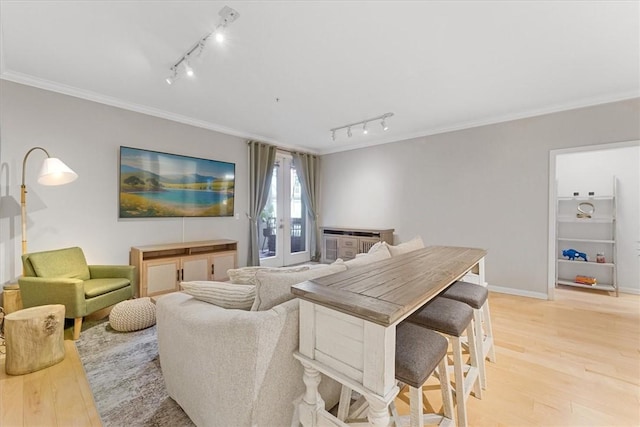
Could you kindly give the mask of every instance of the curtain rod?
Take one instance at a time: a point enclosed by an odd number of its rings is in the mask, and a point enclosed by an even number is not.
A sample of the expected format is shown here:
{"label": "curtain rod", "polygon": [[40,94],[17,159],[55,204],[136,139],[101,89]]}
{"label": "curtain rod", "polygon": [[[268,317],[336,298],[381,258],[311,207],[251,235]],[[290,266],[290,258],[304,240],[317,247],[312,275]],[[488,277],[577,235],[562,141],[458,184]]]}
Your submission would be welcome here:
{"label": "curtain rod", "polygon": [[247,145],[251,142],[258,142],[262,144],[275,146],[277,151],[285,152],[291,154],[297,153],[311,155],[316,156],[320,156],[320,154],[300,150],[296,150],[288,148],[287,148],[273,144],[257,141],[247,140]]}

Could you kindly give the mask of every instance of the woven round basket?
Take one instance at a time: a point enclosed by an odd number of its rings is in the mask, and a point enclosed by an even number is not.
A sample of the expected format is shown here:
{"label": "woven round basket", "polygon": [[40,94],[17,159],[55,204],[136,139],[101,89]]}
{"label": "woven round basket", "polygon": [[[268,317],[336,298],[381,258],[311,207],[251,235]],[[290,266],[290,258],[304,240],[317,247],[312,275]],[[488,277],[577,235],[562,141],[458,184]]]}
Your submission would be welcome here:
{"label": "woven round basket", "polygon": [[111,327],[115,330],[123,332],[129,332],[144,329],[154,325],[156,322],[155,304],[152,303],[149,297],[134,299],[120,302],[113,307],[109,316],[109,320]]}

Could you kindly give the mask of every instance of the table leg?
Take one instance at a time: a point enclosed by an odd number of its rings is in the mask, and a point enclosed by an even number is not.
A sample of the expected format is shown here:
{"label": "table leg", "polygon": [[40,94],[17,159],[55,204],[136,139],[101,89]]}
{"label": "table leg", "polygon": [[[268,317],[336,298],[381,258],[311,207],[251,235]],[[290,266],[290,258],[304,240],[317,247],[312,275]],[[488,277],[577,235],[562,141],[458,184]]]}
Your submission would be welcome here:
{"label": "table leg", "polygon": [[390,421],[389,408],[389,402],[386,401],[376,396],[372,395],[364,395],[369,405],[367,418],[371,426],[385,427],[389,425]]}
{"label": "table leg", "polygon": [[307,363],[301,360],[304,370],[303,377],[303,381],[306,387],[304,395],[299,405],[299,422],[305,427],[313,427],[317,425],[317,412],[324,409],[325,404],[318,391],[318,386],[321,380],[320,372]]}

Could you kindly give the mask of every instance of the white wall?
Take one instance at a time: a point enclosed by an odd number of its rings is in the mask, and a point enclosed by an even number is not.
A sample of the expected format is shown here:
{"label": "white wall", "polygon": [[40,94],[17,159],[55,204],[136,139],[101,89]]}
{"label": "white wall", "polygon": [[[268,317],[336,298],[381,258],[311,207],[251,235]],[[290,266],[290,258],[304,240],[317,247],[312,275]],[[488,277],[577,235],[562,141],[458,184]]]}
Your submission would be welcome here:
{"label": "white wall", "polygon": [[546,298],[547,283],[549,150],[640,139],[640,98],[626,101],[546,115],[323,156],[322,209],[321,224],[331,226],[394,227],[396,242],[406,241],[419,234],[427,244],[474,246],[488,249],[487,264],[487,278],[491,286],[505,291]]}
{"label": "white wall", "polygon": [[[79,177],[74,183],[57,187],[43,187],[35,181],[44,156],[39,150],[31,154],[27,164],[28,250],[35,251],[74,246],[82,247],[89,263],[104,264],[128,264],[130,246],[224,238],[238,240],[240,266],[246,264],[248,221],[246,216],[248,193],[246,144],[239,138],[223,134],[6,81],[0,81],[0,194],[2,198],[0,208],[0,283],[10,282],[21,274],[21,238],[19,204],[22,161],[28,149],[34,146],[42,146],[54,157],[58,157],[78,173]],[[187,218],[118,220],[118,158],[121,145],[236,163],[235,211],[240,218]]]}
{"label": "white wall", "polygon": [[574,192],[579,192],[581,196],[587,196],[589,191],[593,191],[597,195],[612,195],[613,177],[617,178],[617,274],[618,285],[622,291],[640,294],[640,275],[639,260],[636,250],[637,242],[640,238],[640,145],[629,147],[562,154],[556,156],[556,174],[559,196],[571,196]]}

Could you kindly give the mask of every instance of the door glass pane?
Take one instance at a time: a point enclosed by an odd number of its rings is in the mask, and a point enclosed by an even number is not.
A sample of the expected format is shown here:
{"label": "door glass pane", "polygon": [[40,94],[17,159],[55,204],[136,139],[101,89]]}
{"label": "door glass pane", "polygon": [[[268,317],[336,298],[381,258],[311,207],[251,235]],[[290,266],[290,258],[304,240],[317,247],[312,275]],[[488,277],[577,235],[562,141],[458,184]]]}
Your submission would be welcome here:
{"label": "door glass pane", "polygon": [[277,197],[278,175],[278,163],[274,168],[268,200],[260,216],[259,225],[259,240],[260,250],[259,248],[260,258],[272,257],[276,255],[277,221],[276,223],[277,213]]}
{"label": "door glass pane", "polygon": [[302,197],[301,187],[295,168],[291,168],[290,182],[291,184],[290,211],[291,227],[290,231],[291,245],[291,253],[302,252],[306,251],[306,207]]}

